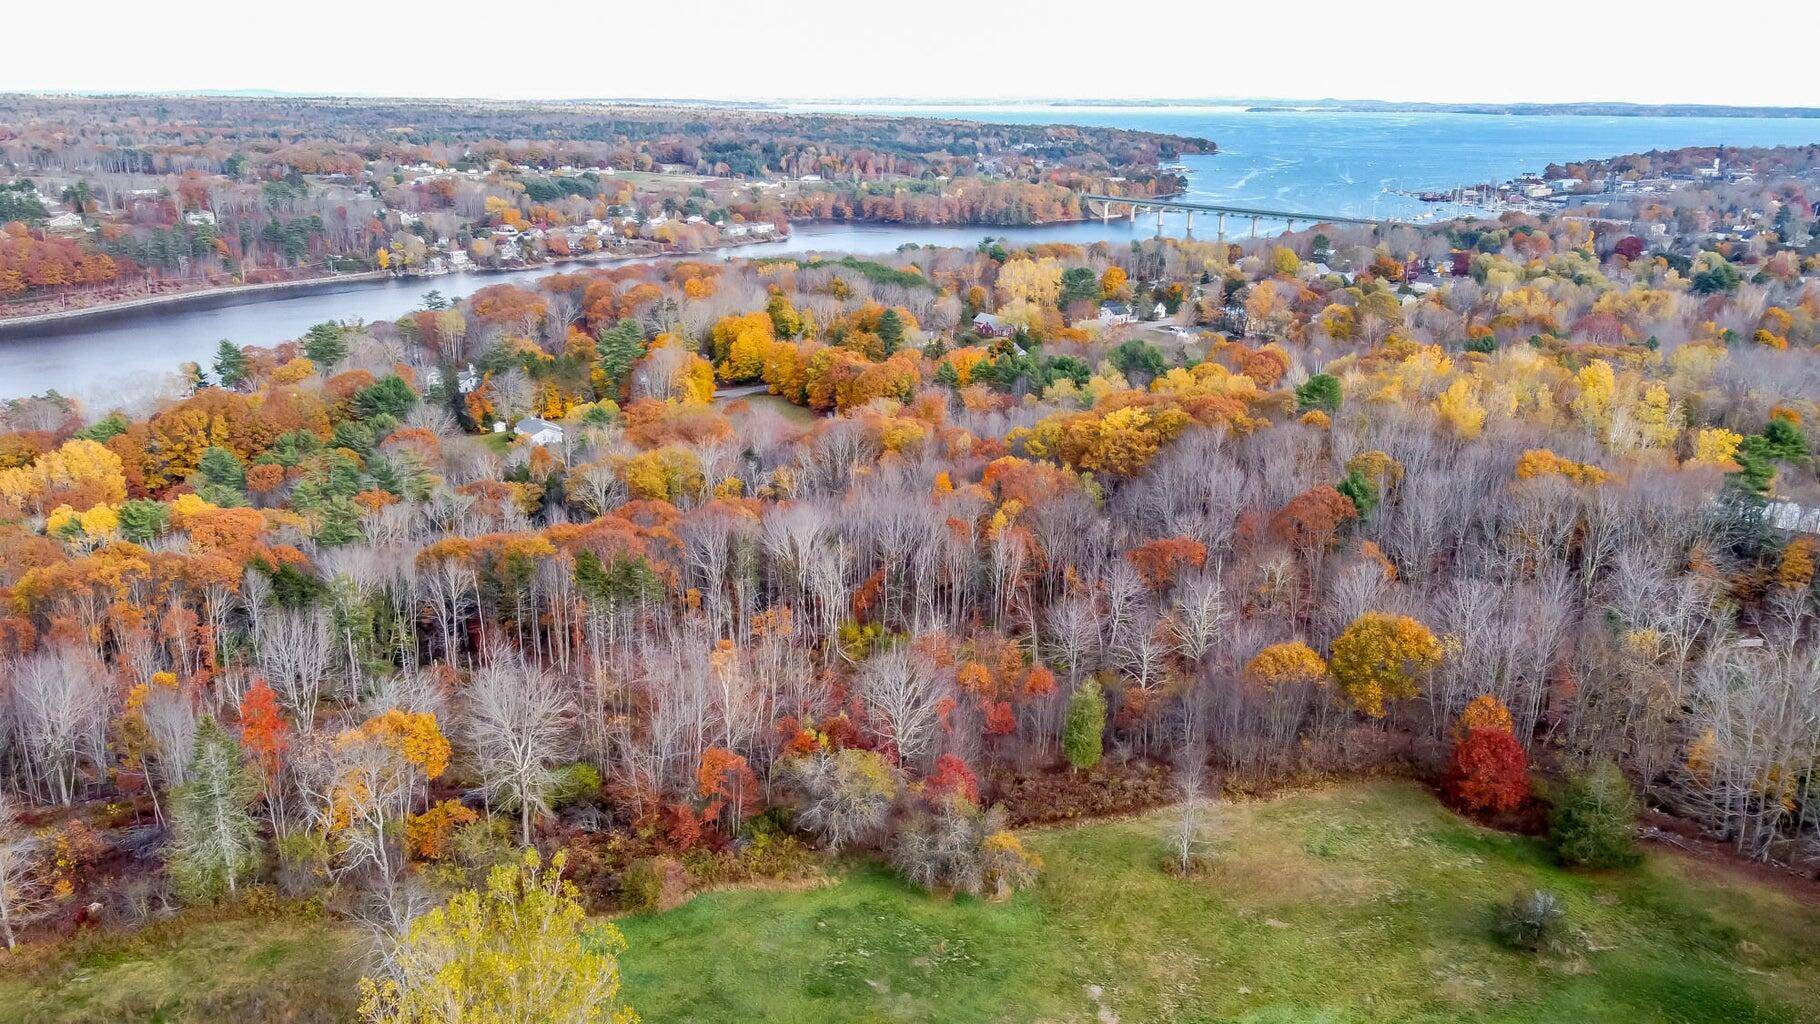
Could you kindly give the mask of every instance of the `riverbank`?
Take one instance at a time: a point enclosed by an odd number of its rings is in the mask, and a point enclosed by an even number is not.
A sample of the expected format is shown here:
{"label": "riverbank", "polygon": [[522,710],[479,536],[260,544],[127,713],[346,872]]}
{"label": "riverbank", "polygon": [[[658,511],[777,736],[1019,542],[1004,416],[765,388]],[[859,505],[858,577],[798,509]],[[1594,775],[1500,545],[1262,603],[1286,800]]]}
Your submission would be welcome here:
{"label": "riverbank", "polygon": [[[422,282],[427,290],[443,277],[519,276],[558,272],[573,264],[616,265],[649,261],[721,257],[738,250],[787,244],[797,236],[793,233],[729,240],[714,246],[692,249],[600,252],[545,259],[541,262],[495,267],[473,267],[447,275],[419,275],[372,271],[260,284],[216,286],[106,302],[80,307],[0,318],[0,341],[77,333],[89,327],[120,322],[147,314],[220,309],[312,294],[328,294],[378,284]],[[1089,229],[1101,223],[1096,218],[1023,225],[962,224],[956,225],[926,225],[844,220],[806,220],[795,222],[807,238],[822,232],[880,236],[879,249],[892,250],[904,241],[899,235],[911,235],[918,244],[967,245],[989,236],[1032,241],[1072,229]],[[845,251],[842,243],[832,240],[818,251]]]}
{"label": "riverbank", "polygon": [[[0,317],[0,340],[43,333],[63,333],[89,324],[104,323],[153,311],[204,310],[254,303],[308,293],[327,293],[383,281],[433,281],[442,275],[395,274],[385,271],[369,271],[280,282],[210,287],[103,303],[83,307],[10,317]],[[501,267],[475,267],[461,273],[478,275],[515,274],[579,263],[627,263],[647,260],[716,255],[725,250],[786,241],[788,234],[777,237],[731,241],[710,248],[667,251],[599,253],[552,258],[541,263]]]}
{"label": "riverbank", "polygon": [[349,286],[386,279],[392,275],[382,270],[278,282],[208,287],[101,303],[77,308],[0,318],[0,339],[33,332],[45,328],[57,328],[160,309],[202,309],[260,301],[292,294],[333,290],[338,286]]}

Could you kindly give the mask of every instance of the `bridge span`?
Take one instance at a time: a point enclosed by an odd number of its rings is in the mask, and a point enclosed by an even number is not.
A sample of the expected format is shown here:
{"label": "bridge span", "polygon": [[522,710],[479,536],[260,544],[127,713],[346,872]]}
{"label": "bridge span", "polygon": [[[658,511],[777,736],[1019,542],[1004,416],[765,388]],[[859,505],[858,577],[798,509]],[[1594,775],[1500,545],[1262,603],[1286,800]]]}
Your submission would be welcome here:
{"label": "bridge span", "polygon": [[[1263,219],[1286,221],[1293,232],[1297,222],[1387,226],[1407,223],[1387,218],[1370,218],[1248,207],[1224,204],[1193,202],[1174,199],[1103,195],[1083,192],[1080,197],[1108,223],[1115,216],[1127,217],[1133,221],[1144,211],[1154,211],[1160,234],[1165,210],[1185,212],[1187,229],[1192,233],[1195,213],[1209,213],[1217,216],[1217,235],[1222,241],[1226,236],[1226,216],[1249,217],[1252,237],[1257,237],[1258,222]],[[1114,212],[1119,207],[1125,208],[1123,212]]]}

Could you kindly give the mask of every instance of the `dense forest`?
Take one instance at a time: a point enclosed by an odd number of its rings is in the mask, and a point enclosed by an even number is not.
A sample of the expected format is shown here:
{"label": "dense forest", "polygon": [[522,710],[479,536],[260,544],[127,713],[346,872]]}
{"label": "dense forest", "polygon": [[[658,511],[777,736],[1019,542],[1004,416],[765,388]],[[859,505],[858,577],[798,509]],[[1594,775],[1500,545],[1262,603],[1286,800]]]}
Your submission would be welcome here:
{"label": "dense forest", "polygon": [[[1532,808],[1531,770],[1601,796],[1634,789],[1750,858],[1810,863],[1820,850],[1820,621],[1815,589],[1820,317],[1811,175],[1768,160],[1756,180],[1691,191],[1632,222],[1515,214],[1430,228],[1329,228],[1238,244],[1160,240],[1123,247],[907,248],[891,259],[679,261],[577,270],[372,324],[328,323],[271,350],[232,345],[155,401],[89,410],[53,394],[7,404],[0,444],[0,765],[8,798],[0,854],[8,941],[98,918],[122,922],[268,885],[299,899],[321,893],[386,937],[523,846],[568,851],[558,867],[594,909],[659,905],[687,886],[789,874],[819,850],[875,850],[919,885],[992,895],[1025,886],[1041,867],[1007,825],[1153,804],[1179,792],[1388,768],[1433,778],[1460,809],[1492,819]],[[1751,210],[1749,234],[1699,231],[1696,197]]]}

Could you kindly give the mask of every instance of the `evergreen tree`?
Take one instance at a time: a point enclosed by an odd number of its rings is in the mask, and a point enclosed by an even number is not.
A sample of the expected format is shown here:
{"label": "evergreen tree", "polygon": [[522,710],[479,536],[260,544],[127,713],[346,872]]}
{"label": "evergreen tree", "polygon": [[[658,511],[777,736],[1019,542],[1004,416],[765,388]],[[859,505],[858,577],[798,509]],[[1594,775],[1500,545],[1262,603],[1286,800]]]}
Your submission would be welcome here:
{"label": "evergreen tree", "polygon": [[247,356],[243,350],[226,339],[222,339],[219,343],[217,356],[214,363],[216,375],[222,386],[237,389],[249,382],[249,368]]}
{"label": "evergreen tree", "polygon": [[332,547],[351,543],[362,538],[358,508],[349,497],[334,495],[321,502],[318,511],[314,536],[319,545]]}
{"label": "evergreen tree", "polygon": [[959,384],[958,374],[951,362],[944,361],[940,365],[934,378],[936,383],[951,390],[958,388]]}
{"label": "evergreen tree", "polygon": [[173,793],[170,870],[180,894],[191,900],[210,900],[224,892],[233,893],[258,863],[259,839],[257,825],[248,810],[262,790],[256,774],[248,768],[239,742],[209,717],[200,722],[186,782]]}
{"label": "evergreen tree", "polygon": [[302,340],[304,354],[319,368],[326,368],[334,365],[346,357],[348,350],[343,328],[339,325],[331,322],[324,322],[311,327]]}
{"label": "evergreen tree", "polygon": [[1616,763],[1605,760],[1571,777],[1555,796],[1550,816],[1549,841],[1564,865],[1604,869],[1634,866],[1642,857],[1634,839],[1638,809],[1634,791]]}
{"label": "evergreen tree", "polygon": [[165,531],[169,523],[170,506],[162,502],[140,499],[133,499],[122,503],[117,510],[121,535],[126,540],[139,544],[147,544]]}
{"label": "evergreen tree", "polygon": [[1081,267],[1067,269],[1062,274],[1059,304],[1064,309],[1070,302],[1099,300],[1102,292],[1102,287],[1099,279],[1090,268]]}
{"label": "evergreen tree", "polygon": [[1090,769],[1101,760],[1106,713],[1106,703],[1099,684],[1090,680],[1081,685],[1070,700],[1064,725],[1063,748],[1068,760],[1075,770]]}
{"label": "evergreen tree", "polygon": [[402,418],[418,398],[415,393],[397,374],[390,374],[354,394],[353,407],[357,414],[363,418],[369,418],[384,413],[396,418]]}
{"label": "evergreen tree", "polygon": [[239,491],[244,489],[246,482],[246,469],[243,460],[231,450],[218,446],[211,446],[204,453],[198,464],[198,476],[203,484]]}
{"label": "evergreen tree", "polygon": [[904,325],[901,317],[894,308],[887,308],[880,318],[878,333],[883,343],[885,355],[893,354],[902,345],[904,337]]}
{"label": "evergreen tree", "polygon": [[600,334],[598,365],[608,384],[608,393],[602,397],[617,398],[623,389],[631,368],[645,353],[646,345],[642,331],[636,322],[626,319]]}
{"label": "evergreen tree", "polygon": [[1336,490],[1351,501],[1360,518],[1367,516],[1379,505],[1380,497],[1377,486],[1357,470],[1353,470],[1335,486]]}
{"label": "evergreen tree", "polygon": [[1312,376],[1295,390],[1299,409],[1305,411],[1316,410],[1331,413],[1337,409],[1341,403],[1343,396],[1340,380],[1331,374],[1319,373]]}

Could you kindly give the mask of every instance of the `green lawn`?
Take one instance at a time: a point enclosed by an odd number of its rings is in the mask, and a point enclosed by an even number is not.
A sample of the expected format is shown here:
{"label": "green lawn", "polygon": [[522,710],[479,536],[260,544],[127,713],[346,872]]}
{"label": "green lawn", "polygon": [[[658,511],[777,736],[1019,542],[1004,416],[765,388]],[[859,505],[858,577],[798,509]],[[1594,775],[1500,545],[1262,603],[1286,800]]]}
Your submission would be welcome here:
{"label": "green lawn", "polygon": [[[1654,853],[1639,871],[1597,876],[1562,873],[1533,840],[1489,832],[1460,821],[1413,784],[1378,781],[1221,808],[1208,872],[1183,880],[1158,870],[1167,814],[1032,832],[1027,840],[1047,861],[1040,884],[1004,904],[931,899],[864,865],[824,888],[712,892],[672,912],[620,920],[631,946],[623,961],[626,994],[649,1024],[784,1022],[1123,1022],[1725,1022],[1820,1021],[1820,908],[1679,856]],[[26,972],[0,967],[0,1021],[312,1021],[345,1018],[351,1007],[352,932],[323,923],[284,920],[200,924],[110,947],[105,943]],[[1520,887],[1539,883],[1559,891],[1590,946],[1582,955],[1538,959],[1507,952],[1487,935],[1488,908]],[[239,1000],[264,989],[257,1006]]]}
{"label": "green lawn", "polygon": [[[1379,782],[1223,808],[1212,869],[1202,877],[1180,880],[1157,869],[1165,815],[1035,833],[1031,843],[1047,861],[1041,884],[1004,905],[932,901],[878,870],[862,870],[831,887],[806,893],[729,892],[706,895],[675,912],[621,921],[631,946],[623,963],[629,996],[651,1022],[1068,1022],[1233,1021],[1260,1022],[1425,1021],[1820,1021],[1820,911],[1676,857],[1655,856],[1638,872],[1599,878],[1554,869],[1536,842],[1473,828],[1412,785]],[[1541,883],[1560,891],[1592,946],[1584,956],[1540,961],[1503,950],[1487,936],[1488,907],[1523,886]]]}

